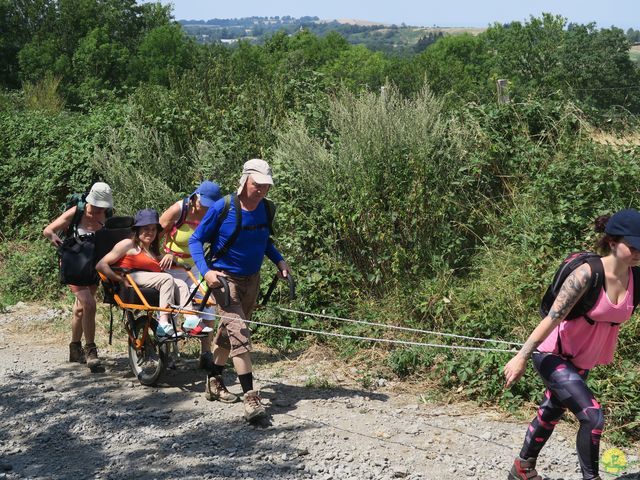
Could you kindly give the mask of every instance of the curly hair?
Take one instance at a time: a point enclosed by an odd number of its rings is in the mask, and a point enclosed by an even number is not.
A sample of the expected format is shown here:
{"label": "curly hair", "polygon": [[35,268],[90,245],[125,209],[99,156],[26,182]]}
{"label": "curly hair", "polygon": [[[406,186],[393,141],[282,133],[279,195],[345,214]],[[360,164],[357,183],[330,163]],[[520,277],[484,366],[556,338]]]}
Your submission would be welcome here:
{"label": "curly hair", "polygon": [[609,215],[604,215],[596,218],[594,223],[594,227],[595,231],[602,234],[596,243],[596,247],[599,253],[603,255],[608,255],[611,251],[611,244],[612,242],[616,243],[621,241],[623,237],[619,235],[612,235],[605,233],[605,229],[610,217]]}

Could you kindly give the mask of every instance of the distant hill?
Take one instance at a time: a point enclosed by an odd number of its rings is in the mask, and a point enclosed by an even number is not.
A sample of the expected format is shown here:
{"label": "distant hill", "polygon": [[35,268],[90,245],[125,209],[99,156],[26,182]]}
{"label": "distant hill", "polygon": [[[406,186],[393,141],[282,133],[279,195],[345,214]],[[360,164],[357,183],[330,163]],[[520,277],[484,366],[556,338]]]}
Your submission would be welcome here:
{"label": "distant hill", "polygon": [[345,24],[363,26],[383,26],[387,27],[391,25],[385,23],[354,19],[331,19],[329,20],[320,20],[319,23],[329,23],[336,22],[340,24]]}
{"label": "distant hill", "polygon": [[340,33],[352,44],[362,44],[373,50],[383,51],[389,53],[404,54],[420,52],[444,35],[466,33],[477,34],[485,30],[481,28],[448,28],[382,24],[371,21],[358,19],[322,19],[310,16],[298,18],[288,16],[276,17],[251,17],[227,19],[192,20],[179,20],[185,31],[201,43],[231,43],[241,39],[261,44],[265,39],[282,29],[290,35],[304,28],[322,37],[332,31]]}

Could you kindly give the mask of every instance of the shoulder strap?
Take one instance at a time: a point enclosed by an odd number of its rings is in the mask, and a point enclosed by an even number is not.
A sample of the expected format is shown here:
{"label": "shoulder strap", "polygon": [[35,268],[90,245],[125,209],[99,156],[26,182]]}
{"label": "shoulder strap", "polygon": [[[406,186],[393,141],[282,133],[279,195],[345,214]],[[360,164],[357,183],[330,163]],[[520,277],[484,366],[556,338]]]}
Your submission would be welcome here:
{"label": "shoulder strap", "polygon": [[633,282],[634,288],[633,295],[633,299],[634,313],[636,308],[640,302],[640,267],[634,266],[632,268]]}
{"label": "shoulder strap", "polygon": [[273,243],[273,238],[274,232],[273,223],[275,215],[276,210],[276,206],[274,202],[266,198],[265,197],[264,202],[267,218],[268,227],[270,236],[269,241]]}
{"label": "shoulder strap", "polygon": [[[594,325],[595,321],[588,316],[588,312],[593,308],[597,301],[604,283],[604,267],[602,263],[601,257],[593,255],[586,258],[586,263],[591,267],[591,277],[589,289],[583,295],[565,318],[565,320],[570,320],[582,316],[589,324]],[[559,327],[556,341],[559,354],[567,358],[572,358],[572,356],[568,355],[563,352]]]}
{"label": "shoulder strap", "polygon": [[242,212],[239,200],[236,194],[232,194],[224,196],[224,206],[218,217],[218,219],[214,231],[217,235],[223,222],[229,214],[231,200],[233,199],[235,212],[235,220],[236,220],[234,229],[232,233],[221,248],[217,252],[209,251],[209,264],[225,255],[236,240],[240,234],[242,222]]}
{"label": "shoulder strap", "polygon": [[580,310],[588,323],[592,324],[596,323],[592,319],[588,317],[587,313],[593,308],[597,301],[604,283],[604,269],[601,258],[593,256],[588,258],[586,263],[588,263],[591,269],[591,280],[589,289],[584,294],[576,306],[580,305]]}
{"label": "shoulder strap", "polygon": [[183,225],[187,218],[190,199],[190,197],[185,197],[182,201],[181,213],[177,221],[176,221],[174,225],[174,229],[178,229],[181,225]]}
{"label": "shoulder strap", "polygon": [[83,195],[82,199],[78,200],[76,207],[76,211],[75,211],[71,222],[67,230],[67,236],[76,236],[78,227],[84,213],[86,202]]}

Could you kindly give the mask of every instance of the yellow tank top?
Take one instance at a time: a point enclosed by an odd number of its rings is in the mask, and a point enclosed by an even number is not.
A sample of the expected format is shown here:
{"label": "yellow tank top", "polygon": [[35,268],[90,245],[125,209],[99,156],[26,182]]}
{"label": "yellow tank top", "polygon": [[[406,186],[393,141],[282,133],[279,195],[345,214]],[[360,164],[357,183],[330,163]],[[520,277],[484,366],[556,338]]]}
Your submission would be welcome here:
{"label": "yellow tank top", "polygon": [[170,253],[183,260],[183,262],[192,266],[194,265],[189,249],[188,241],[199,223],[191,221],[183,223],[180,227],[172,229],[171,233],[168,236],[164,248],[166,253]]}

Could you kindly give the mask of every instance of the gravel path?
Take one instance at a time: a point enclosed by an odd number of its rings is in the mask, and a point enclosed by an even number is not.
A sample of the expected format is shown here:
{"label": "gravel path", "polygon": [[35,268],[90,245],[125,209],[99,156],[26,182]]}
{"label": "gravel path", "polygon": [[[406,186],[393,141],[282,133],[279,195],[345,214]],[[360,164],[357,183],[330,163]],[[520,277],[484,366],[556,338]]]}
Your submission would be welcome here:
{"label": "gravel path", "polygon": [[[29,346],[39,326],[62,312],[18,305],[0,318],[0,478],[64,479],[69,478],[134,479],[337,479],[503,479],[520,446],[527,423],[510,419],[495,411],[483,411],[470,404],[441,405],[424,403],[418,394],[400,393],[401,385],[380,380],[375,391],[365,390],[343,376],[334,375],[328,388],[308,388],[310,375],[332,370],[330,358],[303,358],[296,361],[278,360],[265,353],[257,353],[256,377],[271,416],[260,425],[247,424],[242,418],[242,404],[227,405],[204,400],[204,374],[196,368],[196,361],[181,359],[177,369],[168,371],[157,388],[141,387],[130,373],[125,353],[100,351],[106,362],[106,373],[91,374],[85,366],[66,363],[67,345],[59,341],[46,345]],[[580,479],[573,443],[574,427],[563,424],[544,451],[538,467],[555,480]],[[229,371],[230,390],[239,394],[239,385]],[[639,475],[623,475],[621,479],[640,479]],[[22,323],[29,328],[15,328]]]}

